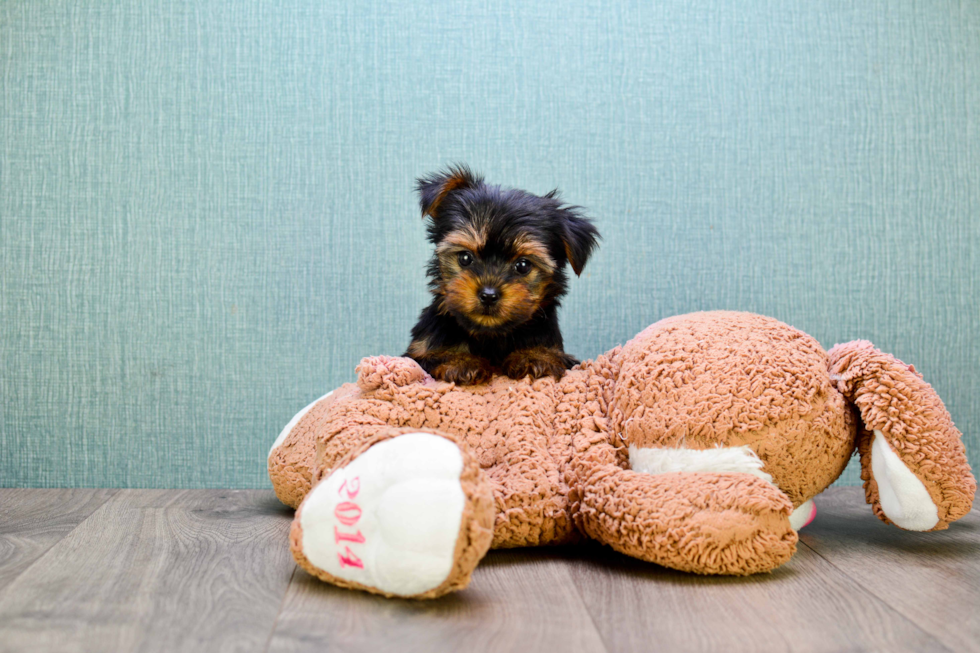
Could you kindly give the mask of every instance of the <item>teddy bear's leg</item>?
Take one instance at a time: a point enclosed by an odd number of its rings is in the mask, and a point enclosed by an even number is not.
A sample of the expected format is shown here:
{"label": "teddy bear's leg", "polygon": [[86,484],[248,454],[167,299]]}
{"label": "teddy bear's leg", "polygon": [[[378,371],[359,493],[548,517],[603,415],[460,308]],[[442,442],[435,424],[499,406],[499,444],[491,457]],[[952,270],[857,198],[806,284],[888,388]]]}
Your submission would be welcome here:
{"label": "teddy bear's leg", "polygon": [[937,394],[912,367],[878,350],[868,341],[855,341],[835,346],[829,353],[831,377],[839,390],[859,410],[863,424],[858,442],[867,501],[880,519],[908,530],[925,531],[942,529],[969,512],[976,487],[958,431]]}
{"label": "teddy bear's leg", "polygon": [[[724,447],[720,446],[707,449],[675,448],[654,447],[642,448],[633,446],[629,447],[629,465],[631,470],[653,474],[661,474],[677,472],[707,472],[748,473],[773,484],[772,476],[763,470],[764,463],[749,446],[743,445]],[[807,525],[816,517],[816,506],[811,498],[797,506],[789,516],[790,525],[796,532]]]}
{"label": "teddy bear's leg", "polygon": [[795,551],[797,536],[789,521],[792,506],[788,498],[772,485],[752,475],[736,473],[685,472],[654,475],[618,469],[607,469],[582,495],[577,516],[581,527],[590,536],[625,554],[679,570],[703,574],[745,575],[771,570],[788,561]]}
{"label": "teddy bear's leg", "polygon": [[587,534],[625,554],[676,569],[703,574],[743,575],[771,570],[787,561],[795,551],[797,535],[790,523],[792,504],[788,497],[771,483],[748,472],[694,472],[648,473],[623,469],[617,461],[618,452],[602,434],[585,432],[577,438],[577,453],[572,463],[573,479],[571,497],[577,525]]}
{"label": "teddy bear's leg", "polygon": [[341,460],[312,488],[296,512],[290,535],[291,550],[299,565],[318,578],[339,586],[360,589],[388,596],[433,598],[466,586],[474,569],[491,544],[494,513],[492,488],[475,459],[449,435],[417,429],[385,427],[381,429]]}

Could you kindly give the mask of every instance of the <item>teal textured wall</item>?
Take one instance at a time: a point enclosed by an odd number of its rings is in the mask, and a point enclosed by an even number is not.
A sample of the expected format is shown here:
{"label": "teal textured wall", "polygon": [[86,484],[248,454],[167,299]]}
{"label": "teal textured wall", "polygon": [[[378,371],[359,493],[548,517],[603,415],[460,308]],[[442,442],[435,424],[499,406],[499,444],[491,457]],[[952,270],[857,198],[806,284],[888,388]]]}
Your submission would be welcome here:
{"label": "teal textured wall", "polygon": [[425,303],[423,265],[428,253],[412,190],[413,178],[452,161],[468,162],[492,181],[540,192],[559,186],[567,200],[588,207],[605,237],[601,249],[573,288],[562,315],[568,350],[585,358],[604,352],[662,316],[720,307],[766,313],[809,332],[824,344],[864,337],[916,366],[940,393],[967,440],[974,466],[980,461],[980,2],[950,2],[576,1],[465,3],[437,0],[424,3],[50,0],[0,3],[0,486],[264,487],[266,450],[284,423],[309,400],[351,378],[362,355],[403,352],[413,320]]}

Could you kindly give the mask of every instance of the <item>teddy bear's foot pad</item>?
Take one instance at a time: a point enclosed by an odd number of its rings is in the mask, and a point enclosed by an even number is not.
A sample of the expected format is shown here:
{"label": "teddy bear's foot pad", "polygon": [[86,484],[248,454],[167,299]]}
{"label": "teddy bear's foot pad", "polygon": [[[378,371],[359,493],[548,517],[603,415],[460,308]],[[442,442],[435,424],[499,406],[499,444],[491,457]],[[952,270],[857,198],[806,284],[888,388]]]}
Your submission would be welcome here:
{"label": "teddy bear's foot pad", "polygon": [[464,464],[459,448],[450,440],[428,433],[408,433],[378,443],[316,485],[301,507],[294,524],[292,537],[293,553],[300,565],[328,582],[394,596],[417,596],[438,588],[457,570],[457,542],[462,535],[461,525],[467,500],[459,478]]}
{"label": "teddy bear's foot pad", "polygon": [[798,531],[812,522],[816,515],[817,510],[814,502],[811,498],[799,506],[791,513],[789,519],[791,528],[795,531]]}

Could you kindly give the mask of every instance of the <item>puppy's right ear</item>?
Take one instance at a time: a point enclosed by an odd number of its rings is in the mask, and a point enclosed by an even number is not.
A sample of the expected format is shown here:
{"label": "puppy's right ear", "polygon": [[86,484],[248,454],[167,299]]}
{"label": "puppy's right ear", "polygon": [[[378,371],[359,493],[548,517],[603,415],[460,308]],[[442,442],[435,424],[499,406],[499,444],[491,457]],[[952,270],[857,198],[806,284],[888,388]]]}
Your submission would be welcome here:
{"label": "puppy's right ear", "polygon": [[462,189],[474,187],[483,182],[482,178],[473,174],[468,168],[462,165],[452,165],[445,171],[417,179],[416,184],[416,189],[419,194],[420,205],[423,216],[437,217],[439,208],[443,201],[451,192]]}

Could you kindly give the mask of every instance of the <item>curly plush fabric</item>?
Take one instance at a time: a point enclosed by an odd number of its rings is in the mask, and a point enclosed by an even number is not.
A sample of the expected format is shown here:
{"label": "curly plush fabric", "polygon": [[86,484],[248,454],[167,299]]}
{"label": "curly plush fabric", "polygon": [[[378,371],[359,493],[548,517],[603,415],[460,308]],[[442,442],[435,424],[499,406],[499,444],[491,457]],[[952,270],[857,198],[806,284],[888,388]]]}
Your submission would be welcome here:
{"label": "curly plush fabric", "polygon": [[[567,382],[572,400],[566,405],[575,426],[574,447],[569,473],[573,514],[581,531],[623,553],[680,570],[706,574],[742,575],[771,570],[788,560],[795,550],[797,535],[790,527],[788,519],[793,506],[787,496],[773,485],[747,473],[680,473],[653,475],[626,470],[625,449],[609,429],[616,422],[605,417],[612,405],[618,406],[621,414],[631,415],[633,407],[627,406],[625,414],[617,400],[621,395],[615,379],[629,374],[630,345],[581,366],[588,374],[574,377]],[[626,442],[637,444],[627,436]]]}
{"label": "curly plush fabric", "polygon": [[567,486],[562,473],[570,455],[570,436],[554,432],[558,403],[564,396],[553,378],[514,382],[501,376],[485,386],[463,387],[433,381],[410,359],[381,356],[364,359],[358,367],[358,392],[347,392],[343,400],[337,400],[320,430],[313,467],[313,483],[327,475],[346,454],[377,431],[390,426],[432,430],[451,436],[469,451],[479,463],[492,486],[496,511],[493,544],[494,548],[564,543],[577,536],[567,506]]}
{"label": "curly plush fabric", "polygon": [[311,488],[317,436],[325,421],[334,402],[346,400],[348,396],[358,392],[356,385],[346,384],[339,389],[328,394],[307,408],[279,444],[273,448],[269,455],[268,466],[269,475],[278,498],[285,504],[293,508],[297,508]]}
{"label": "curly plush fabric", "polygon": [[944,405],[934,390],[911,365],[906,365],[891,355],[882,353],[867,341],[856,341],[835,346],[830,352],[832,374],[840,392],[860,410],[862,423],[858,445],[867,502],[872,505],[876,515],[885,522],[892,523],[882,509],[877,484],[872,471],[871,448],[874,430],[881,432],[891,448],[907,467],[916,470],[916,475],[925,487],[938,510],[939,523],[931,530],[941,530],[970,511],[976,487],[961,440],[961,436]]}
{"label": "curly plush fabric", "polygon": [[[629,555],[677,569],[704,574],[749,574],[773,569],[793,556],[797,539],[789,514],[836,480],[857,445],[862,453],[868,498],[882,518],[868,460],[868,433],[876,428],[885,434],[910,475],[922,480],[940,511],[939,529],[968,511],[976,488],[959,437],[937,395],[909,367],[861,342],[838,346],[828,355],[812,337],[776,320],[752,314],[719,311],[675,317],[658,322],[624,345],[568,371],[560,381],[496,378],[486,385],[462,387],[433,380],[412,359],[382,356],[365,358],[357,368],[358,380],[317,403],[297,423],[269,458],[270,477],[281,500],[296,507],[312,486],[397,429],[419,429],[451,439],[481,471],[466,481],[473,506],[460,529],[479,533],[482,520],[492,518],[492,548],[566,543],[586,535]],[[648,458],[682,453],[671,460],[711,460],[710,452],[725,448],[731,460],[747,457],[743,469],[669,468],[669,474],[630,470],[630,448]],[[479,546],[461,545],[457,571],[437,593],[458,587],[478,560]],[[482,496],[493,499],[488,516],[480,510]]]}
{"label": "curly plush fabric", "polygon": [[[670,318],[648,327],[623,348],[621,382],[617,384],[611,414],[612,429],[636,447],[674,447],[696,449],[749,445],[764,462],[764,469],[797,507],[829,485],[842,473],[854,445],[855,420],[843,397],[835,389],[828,373],[828,357],[815,339],[772,318],[743,313],[708,312]],[[805,467],[798,464],[801,459],[809,462]]]}

